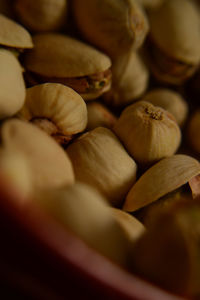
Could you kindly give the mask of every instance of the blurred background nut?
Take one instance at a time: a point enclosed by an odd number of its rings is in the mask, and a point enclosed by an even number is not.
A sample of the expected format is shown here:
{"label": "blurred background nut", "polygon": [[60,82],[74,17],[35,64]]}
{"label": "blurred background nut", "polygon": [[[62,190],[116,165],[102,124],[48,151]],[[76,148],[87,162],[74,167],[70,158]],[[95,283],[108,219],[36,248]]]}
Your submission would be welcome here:
{"label": "blurred background nut", "polygon": [[29,164],[33,180],[33,188],[34,194],[39,189],[46,189],[52,187],[59,187],[65,185],[74,183],[74,174],[71,162],[64,150],[49,136],[43,131],[31,124],[17,119],[11,119],[4,122],[1,128],[1,138],[3,147],[7,150],[17,151],[18,152],[25,156]]}
{"label": "blurred background nut", "polygon": [[39,32],[48,31],[52,31],[60,29],[66,23],[67,15],[67,0],[14,0],[14,5],[17,16],[20,22],[26,26],[26,27],[32,31]]}
{"label": "blurred background nut", "polygon": [[200,23],[199,14],[193,2],[188,0],[166,0],[159,9],[149,12],[150,32],[148,49],[149,65],[154,75],[159,81],[171,84],[178,85],[182,84],[187,79],[193,75],[200,62],[200,38],[199,29]]}
{"label": "blurred background nut", "polygon": [[124,204],[124,210],[129,211],[134,211],[151,203],[157,200],[163,196],[171,192],[185,184],[192,178],[200,173],[200,165],[199,161],[189,156],[181,154],[177,154],[170,157],[165,158],[161,160],[155,164],[150,168],[140,177],[129,191],[127,195],[126,200]]}
{"label": "blurred background nut", "polygon": [[53,33],[48,33],[44,34],[38,34],[33,37],[35,47],[24,55],[24,65],[26,69],[32,76],[37,83],[48,82],[55,82],[64,84],[70,87],[80,94],[85,100],[95,99],[105,92],[109,90],[111,82],[111,70],[110,72],[111,63],[110,58],[92,47],[78,40],[72,38],[65,35]]}
{"label": "blurred background nut", "polygon": [[124,266],[127,266],[127,257],[129,241],[124,232],[116,221],[112,214],[105,198],[97,191],[88,185],[77,182],[70,186],[54,190],[52,189],[37,195],[35,200],[49,213],[59,222],[68,229],[84,240],[91,247],[95,249],[112,260]]}
{"label": "blurred background nut", "polygon": [[141,5],[146,9],[148,10],[149,9],[156,9],[163,4],[164,1],[168,1],[166,0],[137,0],[140,4]]}
{"label": "blurred background nut", "polygon": [[87,130],[91,130],[96,128],[97,127],[103,127],[112,128],[114,125],[117,119],[114,115],[107,107],[102,104],[98,102],[92,101],[93,102],[88,102],[87,105],[88,117]]}
{"label": "blurred background nut", "polygon": [[9,51],[4,49],[0,49],[0,106],[0,119],[12,116],[18,112],[24,104],[26,91],[21,67],[16,57]]}
{"label": "blurred background nut", "polygon": [[121,205],[125,196],[135,181],[137,168],[135,161],[130,157],[117,138],[108,128],[99,127],[84,134],[67,147],[67,152],[73,164],[76,180],[86,183],[96,188],[115,206]]}
{"label": "blurred background nut", "polygon": [[165,157],[170,156],[175,153],[179,146],[181,141],[181,131],[174,118],[169,112],[144,101],[139,101],[127,107],[126,107],[117,121],[113,129],[116,134],[122,142],[129,153],[141,166],[147,166]]}
{"label": "blurred background nut", "polygon": [[175,118],[179,126],[183,126],[184,123],[188,115],[188,104],[183,98],[180,94],[172,90],[164,88],[158,88],[148,91],[142,99],[143,100],[149,102],[156,106],[158,106],[170,112]]}
{"label": "blurred background nut", "polygon": [[189,121],[187,125],[186,132],[187,130],[187,138],[189,145],[199,156],[200,154],[200,110],[199,108],[195,111],[194,111],[190,117]]}
{"label": "blurred background nut", "polygon": [[149,72],[138,53],[133,51],[129,51],[129,52],[121,56],[117,59],[113,61],[111,69],[112,71],[112,82],[111,89],[103,95],[105,102],[110,105],[116,107],[123,107],[133,102],[143,94],[146,90],[148,86],[149,76]]}
{"label": "blurred background nut", "polygon": [[56,139],[60,144],[67,144],[72,138],[76,134],[84,130],[87,124],[87,110],[86,105],[84,101],[79,94],[70,88],[61,84],[53,83],[45,83],[27,89],[26,96],[25,104],[24,105],[18,114],[19,118],[29,121],[36,125],[45,131],[50,135]]}
{"label": "blurred background nut", "polygon": [[136,0],[124,0],[120,1],[106,0],[74,0],[72,3],[75,20],[80,31],[87,40],[93,45],[94,45],[109,55],[112,59],[117,57],[133,48],[138,49],[143,43],[149,28],[148,20],[144,12]]}

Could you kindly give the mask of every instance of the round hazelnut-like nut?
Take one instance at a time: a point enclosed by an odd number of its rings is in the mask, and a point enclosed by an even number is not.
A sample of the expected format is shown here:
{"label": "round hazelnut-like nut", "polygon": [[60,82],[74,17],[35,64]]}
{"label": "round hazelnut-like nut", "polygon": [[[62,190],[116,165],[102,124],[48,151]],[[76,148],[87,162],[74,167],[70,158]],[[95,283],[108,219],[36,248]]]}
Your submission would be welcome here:
{"label": "round hazelnut-like nut", "polygon": [[135,162],[128,154],[116,136],[108,128],[99,127],[84,134],[67,147],[67,152],[73,164],[76,180],[86,183],[98,189],[101,193],[105,195],[110,202],[115,206],[122,204],[124,198],[136,179],[136,175],[137,167]]}
{"label": "round hazelnut-like nut", "polygon": [[140,164],[144,166],[150,165],[163,158],[174,154],[177,150],[181,141],[181,131],[174,118],[170,113],[145,101],[139,101],[127,107],[126,107],[117,121],[113,129],[116,134],[125,146],[125,147],[133,158]]}

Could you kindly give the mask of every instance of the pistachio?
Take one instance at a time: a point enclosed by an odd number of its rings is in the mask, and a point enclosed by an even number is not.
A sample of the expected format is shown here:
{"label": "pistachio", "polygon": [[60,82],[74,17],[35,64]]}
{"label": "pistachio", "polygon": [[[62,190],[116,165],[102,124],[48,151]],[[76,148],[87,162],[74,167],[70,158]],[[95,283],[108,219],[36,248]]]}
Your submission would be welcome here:
{"label": "pistachio", "polygon": [[24,79],[23,81],[22,69],[18,61],[14,55],[9,51],[4,49],[0,49],[0,66],[1,64],[0,73],[0,119],[12,116],[18,112],[24,104],[25,98],[25,92],[26,94]]}
{"label": "pistachio", "polygon": [[137,162],[144,166],[150,165],[163,158],[174,154],[179,146],[181,139],[181,132],[173,116],[169,113],[161,108],[144,101],[139,101],[125,108],[120,117],[115,124],[113,130],[123,143],[130,154]]}
{"label": "pistachio", "polygon": [[190,117],[189,121],[187,125],[187,137],[189,144],[192,148],[197,154],[200,154],[200,109],[197,109],[195,112],[194,111]]}
{"label": "pistachio", "polygon": [[98,102],[93,101],[88,103],[87,104],[88,117],[87,130],[91,130],[101,126],[102,127],[112,128],[114,125],[117,119],[116,118],[112,112],[102,104]]}
{"label": "pistachio", "polygon": [[60,29],[66,21],[67,13],[67,0],[28,0],[30,1],[24,0],[16,0],[14,6],[15,4],[15,10],[17,15],[19,19],[25,26],[31,30],[40,32],[45,31],[51,31]]}
{"label": "pistachio", "polygon": [[131,0],[113,1],[111,0],[74,0],[72,4],[75,18],[78,28],[87,40],[92,44],[103,50],[106,53],[113,59],[133,48],[136,49],[141,46],[145,38],[149,28],[147,17],[136,0]]}
{"label": "pistachio", "polygon": [[76,184],[58,189],[46,191],[47,192],[37,195],[37,199],[38,203],[60,223],[88,243],[89,246],[95,249],[112,260],[122,265],[126,265],[127,252],[129,243],[123,231],[113,216],[107,203],[103,196],[94,189],[84,184],[76,183]]}
{"label": "pistachio", "polygon": [[193,74],[199,65],[200,59],[200,39],[199,28],[200,24],[199,15],[195,5],[190,0],[169,0],[164,2],[162,6],[158,9],[149,13],[150,29],[150,43],[148,51],[150,57],[149,64],[153,73],[159,81],[177,85],[181,84]]}
{"label": "pistachio", "polygon": [[124,205],[124,210],[129,211],[134,211],[157,200],[163,196],[171,192],[185,184],[193,177],[200,173],[200,164],[197,160],[192,157],[185,155],[181,154],[177,154],[167,158],[163,159],[155,164],[144,173],[136,182],[130,190],[126,198]]}
{"label": "pistachio", "polygon": [[110,202],[115,206],[117,206],[121,204],[125,195],[126,195],[130,188],[136,180],[136,175],[137,167],[135,162],[127,153],[115,135],[108,128],[99,127],[84,134],[73,142],[67,149],[67,153],[68,153],[73,165],[76,179],[92,186],[96,188],[105,195]]}
{"label": "pistachio", "polygon": [[87,110],[86,105],[83,99],[74,91],[70,88],[66,86],[60,84],[54,83],[47,83],[45,84],[37,85],[33,87],[27,89],[25,104],[21,110],[18,114],[19,118],[29,121],[37,125],[42,129],[43,129],[63,145],[70,141],[73,136],[74,135],[84,130],[86,126],[87,122]]}
{"label": "pistachio", "polygon": [[63,149],[50,137],[46,133],[39,129],[35,126],[29,123],[16,119],[12,119],[4,122],[1,129],[1,137],[4,148],[9,151],[10,150],[16,151],[20,153],[25,156],[30,166],[31,173],[33,178],[33,186],[36,190],[39,189],[44,189],[52,187],[59,187],[63,185],[72,184],[74,181],[74,175],[72,166],[70,161],[67,155]]}
{"label": "pistachio", "polygon": [[149,79],[149,72],[146,66],[137,52],[131,51],[130,52],[120,56],[120,58],[113,61],[112,68],[111,67],[112,73],[112,85],[110,90],[103,95],[105,102],[113,106],[118,107],[122,107],[132,102],[141,97],[147,88]]}
{"label": "pistachio", "polygon": [[110,59],[105,55],[92,47],[80,41],[64,35],[55,33],[46,33],[44,34],[38,34],[33,37],[33,40],[35,47],[26,53],[24,59],[24,64],[26,69],[35,78],[36,82],[55,82],[64,84],[72,88],[80,94],[86,100],[98,98],[103,93],[109,90],[111,82],[111,73],[110,69],[111,63]]}
{"label": "pistachio", "polygon": [[158,106],[170,112],[175,118],[180,127],[181,126],[183,125],[187,117],[188,111],[188,105],[187,103],[180,94],[172,90],[164,88],[159,88],[149,91],[141,100],[146,101],[151,103],[156,106]]}

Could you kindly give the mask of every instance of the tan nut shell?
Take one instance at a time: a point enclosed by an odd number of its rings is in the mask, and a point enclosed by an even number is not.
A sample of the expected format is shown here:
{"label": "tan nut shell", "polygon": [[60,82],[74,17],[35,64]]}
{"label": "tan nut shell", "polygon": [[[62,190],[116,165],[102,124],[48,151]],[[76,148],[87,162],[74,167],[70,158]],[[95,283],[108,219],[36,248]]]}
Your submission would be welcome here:
{"label": "tan nut shell", "polygon": [[25,26],[31,30],[40,32],[45,31],[51,31],[59,29],[66,21],[67,15],[67,0],[16,0],[14,5],[17,15],[20,20]]}
{"label": "tan nut shell", "polygon": [[72,1],[75,19],[79,29],[89,42],[101,49],[111,57],[117,57],[131,48],[137,49],[141,46],[145,38],[149,28],[147,18],[141,8],[135,0],[123,0],[119,1],[107,0],[76,0]]}
{"label": "tan nut shell", "polygon": [[187,137],[189,144],[195,152],[196,151],[199,155],[200,153],[200,109],[198,109],[194,112],[193,112],[187,125]]}
{"label": "tan nut shell", "polygon": [[24,63],[27,70],[37,73],[44,76],[51,77],[56,77],[69,78],[78,77],[95,74],[107,70],[111,66],[111,62],[109,58],[105,55],[92,47],[82,42],[67,36],[61,34],[51,33],[47,33],[43,34],[38,34],[33,37],[34,47],[32,50],[28,51],[25,55]]}
{"label": "tan nut shell", "polygon": [[26,100],[24,106],[18,114],[20,118],[30,121],[34,118],[40,117],[41,118],[45,118],[51,121],[57,127],[58,131],[65,135],[70,135],[78,133],[84,130],[87,124],[87,110],[86,105],[84,101],[80,95],[70,88],[66,86],[60,84],[54,83],[44,83],[46,84],[37,85],[33,87],[27,89],[26,96]]}
{"label": "tan nut shell", "polygon": [[68,153],[73,165],[76,179],[92,186],[96,188],[106,196],[110,202],[116,206],[122,203],[123,199],[136,179],[136,173],[137,167],[135,162],[127,153],[115,135],[108,128],[99,127],[84,134],[78,139],[73,142],[67,149],[67,153]]}
{"label": "tan nut shell", "polygon": [[111,68],[112,72],[112,85],[111,90],[104,94],[105,102],[114,106],[124,106],[132,102],[141,96],[145,91],[147,89],[149,77],[149,72],[146,66],[140,57],[137,52],[131,51],[127,53],[114,61]]}
{"label": "tan nut shell", "polygon": [[171,114],[159,107],[156,107],[149,103],[144,101],[139,101],[125,108],[120,117],[115,124],[113,130],[123,143],[130,154],[136,161],[142,165],[149,165],[165,157],[173,155],[176,151],[180,144],[181,138],[181,131],[174,118]]}
{"label": "tan nut shell", "polygon": [[125,232],[128,238],[133,242],[134,242],[145,232],[145,228],[143,224],[133,216],[126,212],[120,209],[115,208],[111,208],[112,215],[113,215],[117,222],[118,222]]}
{"label": "tan nut shell", "polygon": [[2,14],[0,14],[0,45],[16,48],[21,48],[19,49],[26,48],[32,48],[33,44],[31,36],[27,30],[19,24],[18,23]]}
{"label": "tan nut shell", "polygon": [[11,116],[18,112],[24,104],[26,91],[25,89],[25,85],[22,73],[22,69],[16,57],[9,51],[0,48],[0,106],[0,119]]}
{"label": "tan nut shell", "polygon": [[74,181],[74,174],[71,162],[68,157],[64,150],[50,137],[46,133],[39,129],[35,126],[29,123],[16,119],[12,119],[5,122],[4,123],[1,129],[1,136],[3,145],[6,149],[16,151],[22,153],[27,159],[31,169],[33,180],[33,186],[36,188],[42,188],[59,187],[63,185],[72,184]]}
{"label": "tan nut shell", "polygon": [[150,34],[153,40],[157,46],[169,56],[177,60],[182,62],[197,65],[200,61],[200,29],[199,31],[200,24],[199,15],[197,9],[192,1],[186,0],[168,0],[157,10],[153,11],[149,13],[150,27],[151,29]]}
{"label": "tan nut shell", "polygon": [[134,211],[140,208],[157,200],[161,197],[172,191],[185,184],[193,177],[200,173],[200,164],[197,160],[192,157],[185,155],[178,154],[167,158],[163,159],[154,165],[145,172],[133,186],[127,195],[125,203],[123,209],[127,211]]}
{"label": "tan nut shell", "polygon": [[117,262],[123,265],[126,263],[127,248],[128,240],[118,224],[115,220],[106,201],[100,193],[85,184],[77,183],[65,188],[55,190],[51,190],[43,194],[38,195],[38,201],[45,209],[49,213],[57,219],[60,223],[80,237],[90,246],[94,248],[104,255]]}
{"label": "tan nut shell", "polygon": [[188,105],[187,103],[180,94],[172,90],[163,88],[157,88],[159,89],[154,89],[147,93],[141,100],[149,102],[156,106],[159,106],[168,111],[174,116],[177,122],[181,127],[186,119],[188,112]]}

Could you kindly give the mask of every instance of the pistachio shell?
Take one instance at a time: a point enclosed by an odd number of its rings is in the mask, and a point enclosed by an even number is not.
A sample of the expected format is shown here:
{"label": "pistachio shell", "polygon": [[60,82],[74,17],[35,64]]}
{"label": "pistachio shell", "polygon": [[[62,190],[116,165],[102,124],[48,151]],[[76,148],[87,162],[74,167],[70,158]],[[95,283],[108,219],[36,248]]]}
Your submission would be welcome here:
{"label": "pistachio shell", "polygon": [[152,202],[157,200],[168,193],[187,183],[190,179],[200,173],[200,164],[197,160],[192,157],[185,155],[178,154],[167,158],[163,159],[154,165],[145,172],[133,186],[127,195],[125,203],[123,208],[127,211],[134,211]]}
{"label": "pistachio shell", "polygon": [[181,127],[186,119],[188,112],[188,105],[187,103],[180,94],[172,90],[163,88],[157,88],[159,89],[154,89],[147,93],[141,100],[149,102],[156,106],[159,106],[168,111],[174,116],[177,122]]}
{"label": "pistachio shell", "polygon": [[124,197],[136,179],[136,173],[137,167],[135,162],[127,153],[117,138],[108,128],[99,127],[84,134],[70,145],[67,149],[67,153],[68,153],[73,165],[76,179],[92,186],[96,188],[106,196],[110,202],[116,206],[122,203]]}
{"label": "pistachio shell", "polygon": [[28,0],[30,1],[24,0],[16,0],[14,6],[15,4],[15,10],[20,21],[28,28],[34,31],[40,31],[38,32],[46,31],[50,31],[60,29],[66,20],[67,14],[67,0]]}
{"label": "pistachio shell", "polygon": [[75,91],[68,87],[60,84],[54,83],[48,83],[44,84],[38,85],[27,89],[26,98],[25,104],[19,113],[18,116],[23,119],[30,121],[34,120],[36,118],[46,119],[52,122],[57,128],[57,133],[61,133],[65,135],[70,135],[78,133],[84,130],[86,126],[87,122],[87,110],[86,105],[84,101],[79,94],[78,95]]}
{"label": "pistachio shell", "polygon": [[112,215],[113,215],[116,220],[120,225],[126,233],[128,238],[133,242],[135,241],[144,233],[145,229],[144,225],[133,216],[120,209],[115,208],[111,208]]}
{"label": "pistachio shell", "polygon": [[176,59],[178,61],[191,64],[198,64],[200,61],[200,24],[199,15],[195,5],[192,1],[186,0],[168,0],[157,10],[153,11],[149,13],[150,27],[151,29],[150,34],[155,44],[165,53],[169,56]]}
{"label": "pistachio shell", "polygon": [[181,140],[181,132],[174,118],[171,114],[159,107],[156,107],[149,103],[144,101],[140,101],[125,108],[120,117],[115,124],[113,130],[123,143],[132,157],[142,165],[149,165],[165,157],[170,156],[176,152]]}
{"label": "pistachio shell", "polygon": [[17,48],[32,48],[33,44],[31,36],[27,30],[19,24],[14,21],[15,20],[10,19],[4,15],[0,13],[0,45]]}
{"label": "pistachio shell", "polygon": [[35,46],[34,48],[26,53],[24,59],[25,68],[28,70],[44,76],[51,77],[58,77],[69,78],[85,76],[90,75],[107,70],[111,66],[111,62],[109,58],[105,55],[98,51],[92,47],[82,42],[72,38],[65,35],[53,33],[46,33],[44,34],[38,34],[33,37],[33,41]]}
{"label": "pistachio shell", "polygon": [[196,151],[199,155],[200,153],[200,109],[198,109],[194,112],[193,112],[187,125],[187,136],[189,144],[195,152]]}
{"label": "pistachio shell", "polygon": [[141,46],[149,29],[147,17],[135,0],[124,0],[120,1],[106,0],[75,0],[72,2],[75,19],[79,29],[89,42],[101,49],[111,56],[112,58],[117,57],[123,53],[127,52],[128,49],[133,48],[137,49]]}
{"label": "pistachio shell", "polygon": [[0,67],[1,65],[0,72],[0,120],[6,117],[10,117],[19,111],[23,105],[25,100],[25,92],[26,94],[24,79],[23,81],[22,69],[16,57],[9,51],[0,48]]}
{"label": "pistachio shell", "polygon": [[36,189],[41,188],[59,187],[63,185],[72,184],[74,181],[74,175],[71,163],[67,155],[63,149],[50,137],[44,132],[33,125],[29,123],[16,119],[12,119],[7,121],[2,125],[1,132],[2,143],[6,150],[11,150],[16,151],[20,153],[25,156],[29,163],[33,179],[33,185]]}

